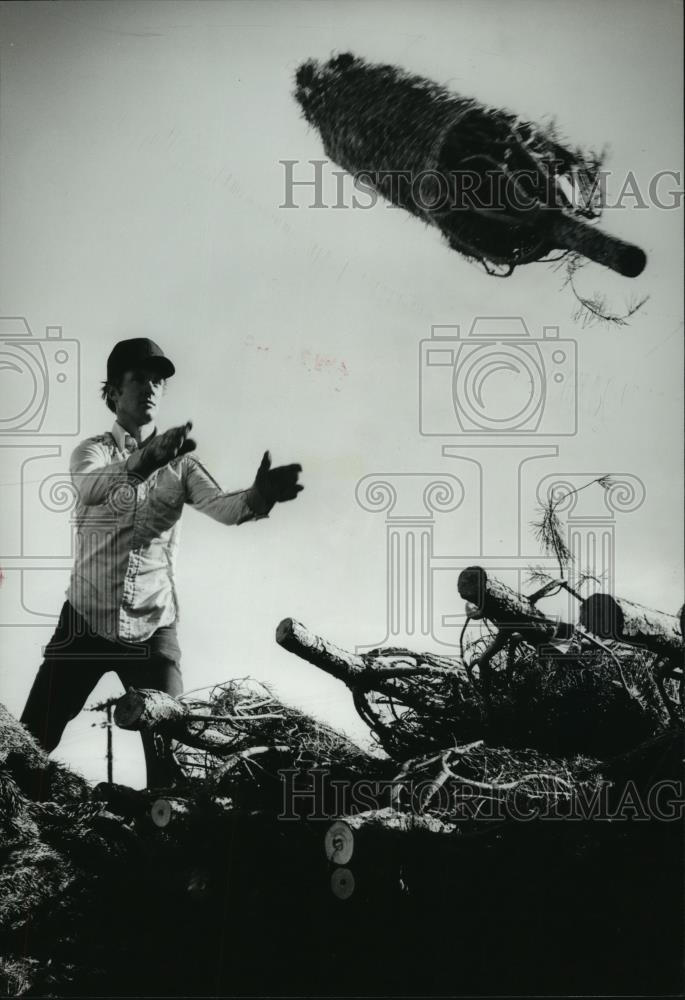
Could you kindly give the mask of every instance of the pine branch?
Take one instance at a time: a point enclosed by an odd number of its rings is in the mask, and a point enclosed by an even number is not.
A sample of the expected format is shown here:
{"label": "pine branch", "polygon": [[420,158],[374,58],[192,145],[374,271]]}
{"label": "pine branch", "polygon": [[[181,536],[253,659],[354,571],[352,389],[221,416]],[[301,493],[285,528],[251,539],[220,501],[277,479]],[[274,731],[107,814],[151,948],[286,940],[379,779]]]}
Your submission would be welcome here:
{"label": "pine branch", "polygon": [[638,299],[633,296],[626,304],[624,313],[618,313],[611,310],[604,294],[596,292],[591,296],[584,296],[578,290],[575,284],[574,278],[577,272],[587,264],[586,260],[578,254],[571,252],[566,259],[566,278],[562,287],[569,286],[578,304],[573,314],[574,321],[579,322],[584,329],[597,323],[618,327],[627,326],[631,317],[635,315],[648,300],[650,296],[644,296]]}
{"label": "pine branch", "polygon": [[[545,555],[553,555],[558,562],[560,579],[565,582],[565,568],[573,561],[571,553],[566,544],[562,535],[562,525],[557,512],[560,505],[570,497],[578,494],[593,484],[598,484],[604,489],[609,489],[613,484],[611,477],[606,474],[592,480],[580,487],[568,491],[555,498],[551,495],[545,504],[538,506],[539,519],[531,522],[533,532]],[[592,578],[586,575],[586,579]]]}

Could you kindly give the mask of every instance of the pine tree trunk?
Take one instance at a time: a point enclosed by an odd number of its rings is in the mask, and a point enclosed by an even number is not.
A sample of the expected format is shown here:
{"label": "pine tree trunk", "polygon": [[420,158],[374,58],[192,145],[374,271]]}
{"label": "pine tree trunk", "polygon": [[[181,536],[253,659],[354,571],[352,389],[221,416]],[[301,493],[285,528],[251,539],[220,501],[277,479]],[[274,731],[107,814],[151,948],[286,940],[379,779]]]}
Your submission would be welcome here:
{"label": "pine tree trunk", "polygon": [[171,696],[161,691],[153,689],[139,689],[129,688],[127,692],[116,704],[114,712],[114,723],[122,729],[143,731],[170,724],[186,721],[189,715],[187,707]]}
{"label": "pine tree trunk", "polygon": [[642,647],[662,657],[682,656],[683,638],[679,621],[677,616],[643,606],[622,598],[616,598],[608,594],[597,593],[592,595],[583,601],[580,608],[580,625],[601,638],[615,639],[631,645]]}
{"label": "pine tree trunk", "polygon": [[325,672],[349,685],[362,677],[366,669],[366,664],[362,657],[348,652],[311,632],[300,623],[290,618],[285,618],[278,626],[276,632],[276,642],[288,651],[325,671]]}
{"label": "pine tree trunk", "polygon": [[345,651],[307,629],[304,625],[288,617],[280,623],[276,632],[276,641],[285,649],[342,681],[351,688],[357,686],[383,690],[379,685],[386,681],[393,681],[422,676],[435,679],[456,678],[468,682],[466,671],[458,658],[422,653],[414,653],[408,650],[392,648],[374,650],[362,656]]}
{"label": "pine tree trunk", "polygon": [[460,573],[457,584],[459,595],[466,601],[477,608],[479,616],[491,621],[500,630],[510,634],[518,632],[524,640],[535,646],[548,641],[553,637],[558,627],[551,621],[529,600],[495,578],[489,578],[485,570],[477,566],[467,568]]}
{"label": "pine tree trunk", "polygon": [[380,829],[397,833],[406,833],[412,831],[421,831],[447,834],[454,833],[458,824],[440,819],[433,815],[402,812],[391,807],[386,807],[343,817],[332,826],[337,828],[338,824],[345,824],[352,834],[351,841],[354,846],[361,830]]}

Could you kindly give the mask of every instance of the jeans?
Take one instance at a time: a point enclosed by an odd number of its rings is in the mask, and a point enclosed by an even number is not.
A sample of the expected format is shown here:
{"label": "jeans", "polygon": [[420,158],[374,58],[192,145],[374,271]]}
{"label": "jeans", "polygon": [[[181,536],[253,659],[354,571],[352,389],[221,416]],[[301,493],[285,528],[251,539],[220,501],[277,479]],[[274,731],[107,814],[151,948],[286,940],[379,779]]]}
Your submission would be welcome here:
{"label": "jeans", "polygon": [[[125,688],[129,687],[158,689],[176,697],[182,693],[183,685],[180,667],[180,654],[175,625],[161,627],[147,641],[135,643],[108,640],[96,634],[67,601],[63,606],[55,632],[45,649],[44,660],[36,676],[21,718],[22,722],[48,753],[58,746],[67,723],[77,716],[103,674],[110,671],[116,672]],[[168,783],[170,775],[150,733],[141,732],[147,772],[147,784],[152,787]]]}

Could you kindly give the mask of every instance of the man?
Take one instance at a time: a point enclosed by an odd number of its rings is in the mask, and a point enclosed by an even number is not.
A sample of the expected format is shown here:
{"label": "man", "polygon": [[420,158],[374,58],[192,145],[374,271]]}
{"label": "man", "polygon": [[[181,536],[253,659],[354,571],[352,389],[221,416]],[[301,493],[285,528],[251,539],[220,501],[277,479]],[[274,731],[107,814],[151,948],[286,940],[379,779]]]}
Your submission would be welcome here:
{"label": "man", "polygon": [[[178,612],[174,567],[183,504],[189,504],[223,524],[235,525],[267,516],[275,503],[294,499],[302,488],[297,481],[301,466],[292,465],[271,469],[269,452],[265,453],[253,484],[249,489],[225,494],[192,452],[196,444],[188,436],[191,422],[158,435],[155,420],[166,381],[176,368],[152,340],[137,338],[118,342],[110,354],[101,395],[117,417],[111,432],[84,440],[73,452],[69,469],[77,492],[75,563],[59,621],[29,695],[21,720],[48,752],[57,747],[67,722],[77,715],[104,672],[115,670],[125,687],[154,688],[178,697],[183,690],[176,630]],[[149,785],[164,784],[168,777],[152,737],[142,735]]]}

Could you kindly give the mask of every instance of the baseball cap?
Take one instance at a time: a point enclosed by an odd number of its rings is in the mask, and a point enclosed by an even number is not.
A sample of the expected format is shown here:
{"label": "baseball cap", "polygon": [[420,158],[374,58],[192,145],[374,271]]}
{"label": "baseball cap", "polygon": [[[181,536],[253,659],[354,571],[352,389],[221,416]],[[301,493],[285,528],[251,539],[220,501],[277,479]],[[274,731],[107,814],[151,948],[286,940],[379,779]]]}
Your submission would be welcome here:
{"label": "baseball cap", "polygon": [[111,351],[107,361],[107,380],[109,381],[126,371],[145,366],[153,367],[157,369],[163,377],[171,377],[175,372],[175,367],[156,343],[149,338],[133,338],[118,342]]}

